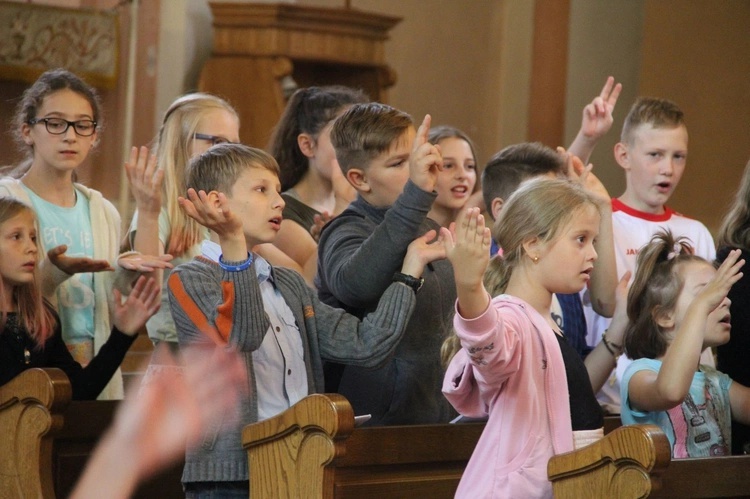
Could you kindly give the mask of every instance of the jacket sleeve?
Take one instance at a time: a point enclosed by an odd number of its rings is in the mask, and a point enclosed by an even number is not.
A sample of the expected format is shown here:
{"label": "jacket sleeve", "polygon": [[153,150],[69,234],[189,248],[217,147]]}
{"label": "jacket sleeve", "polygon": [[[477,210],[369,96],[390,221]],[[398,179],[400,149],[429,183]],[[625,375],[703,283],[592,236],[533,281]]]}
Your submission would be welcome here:
{"label": "jacket sleeve", "polygon": [[499,306],[494,299],[483,314],[476,318],[469,320],[465,319],[456,311],[454,318],[454,327],[460,339],[462,347],[466,352],[470,363],[473,367],[474,376],[478,383],[486,389],[498,389],[506,379],[519,370],[523,345],[522,333],[524,328],[528,329],[528,319],[517,311],[515,307]]}
{"label": "jacket sleeve", "polygon": [[346,364],[372,368],[381,366],[388,360],[402,338],[416,303],[415,292],[409,287],[400,283],[392,283],[381,297],[376,309],[361,320],[341,309],[331,307],[321,302],[317,297],[315,292],[302,283],[299,288],[308,295],[308,300],[312,305],[321,356],[325,359]]}
{"label": "jacket sleeve", "polygon": [[[259,347],[270,325],[269,319],[265,313],[254,264],[244,271],[238,272],[226,272],[214,262],[209,262],[204,259],[197,259],[179,266],[170,275],[168,285],[171,312],[176,326],[180,345],[215,343],[221,345],[230,344],[242,351],[254,351]],[[238,264],[242,262],[226,262],[230,264]]]}
{"label": "jacket sleeve", "polygon": [[423,191],[409,180],[396,202],[387,212],[383,222],[375,227],[364,221],[360,222],[348,217],[333,220],[330,227],[322,233],[319,249],[319,268],[324,269],[329,290],[339,301],[349,307],[358,308],[367,308],[375,304],[391,282],[393,274],[400,269],[409,244],[420,235],[420,226],[424,220],[435,198],[435,194]]}

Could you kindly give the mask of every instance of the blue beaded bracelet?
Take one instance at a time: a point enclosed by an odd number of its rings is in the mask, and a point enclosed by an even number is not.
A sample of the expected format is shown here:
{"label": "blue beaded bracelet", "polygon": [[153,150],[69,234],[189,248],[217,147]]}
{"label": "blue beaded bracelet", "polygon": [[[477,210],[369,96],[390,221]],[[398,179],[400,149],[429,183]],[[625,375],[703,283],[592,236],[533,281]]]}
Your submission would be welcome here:
{"label": "blue beaded bracelet", "polygon": [[245,270],[249,268],[253,261],[253,255],[248,252],[248,256],[247,260],[237,265],[229,265],[223,262],[223,253],[219,258],[219,264],[221,268],[228,272],[240,272]]}

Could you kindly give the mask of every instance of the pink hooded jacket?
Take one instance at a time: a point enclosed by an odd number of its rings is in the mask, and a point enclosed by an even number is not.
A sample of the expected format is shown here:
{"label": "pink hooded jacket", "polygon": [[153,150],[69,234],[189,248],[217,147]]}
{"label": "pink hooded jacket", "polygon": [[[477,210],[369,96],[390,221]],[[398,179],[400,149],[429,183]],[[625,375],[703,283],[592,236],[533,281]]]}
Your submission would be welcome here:
{"label": "pink hooded jacket", "polygon": [[462,477],[456,495],[460,498],[511,498],[552,497],[552,489],[547,477],[547,463],[551,456],[573,450],[573,438],[565,367],[555,334],[540,314],[524,301],[508,295],[500,295],[492,300],[487,310],[476,319],[465,320],[456,312],[454,325],[463,347],[453,359],[444,378],[443,393],[460,414],[472,417],[490,417]]}

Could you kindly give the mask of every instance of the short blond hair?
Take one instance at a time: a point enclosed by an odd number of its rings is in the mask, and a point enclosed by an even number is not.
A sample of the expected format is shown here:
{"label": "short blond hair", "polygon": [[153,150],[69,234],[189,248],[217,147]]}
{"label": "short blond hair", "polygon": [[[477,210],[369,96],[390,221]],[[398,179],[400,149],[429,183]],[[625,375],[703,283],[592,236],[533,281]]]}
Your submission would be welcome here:
{"label": "short blond hair", "polygon": [[685,126],[684,114],[680,108],[672,101],[665,99],[649,97],[640,97],[634,103],[625,119],[621,134],[621,142],[629,144],[632,144],[634,139],[636,130],[643,125],[649,125],[655,128],[676,128],[680,126]]}
{"label": "short blond hair", "polygon": [[226,143],[213,146],[206,151],[192,159],[189,163],[186,170],[186,188],[192,188],[198,191],[202,190],[206,192],[217,191],[229,195],[239,178],[248,168],[260,168],[272,172],[278,177],[279,173],[279,167],[275,159],[268,153],[260,149],[251,147],[241,144],[234,144]]}

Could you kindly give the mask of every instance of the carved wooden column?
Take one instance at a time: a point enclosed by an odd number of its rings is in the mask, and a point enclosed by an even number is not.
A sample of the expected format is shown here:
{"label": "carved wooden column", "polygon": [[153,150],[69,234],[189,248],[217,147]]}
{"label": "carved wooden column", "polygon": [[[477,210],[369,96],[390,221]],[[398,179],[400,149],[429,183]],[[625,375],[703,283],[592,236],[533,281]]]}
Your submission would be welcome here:
{"label": "carved wooden column", "polygon": [[314,85],[340,84],[363,89],[374,100],[386,102],[386,90],[396,82],[396,74],[384,61],[384,43],[388,38],[388,31],[399,22],[400,18],[348,9],[335,9],[283,4],[222,3],[211,2],[214,32],[213,53],[202,69],[199,84],[201,90],[217,94],[229,100],[237,109],[241,122],[240,137],[244,143],[258,147],[264,147],[285,106],[286,100],[281,80],[290,76],[299,87]]}

